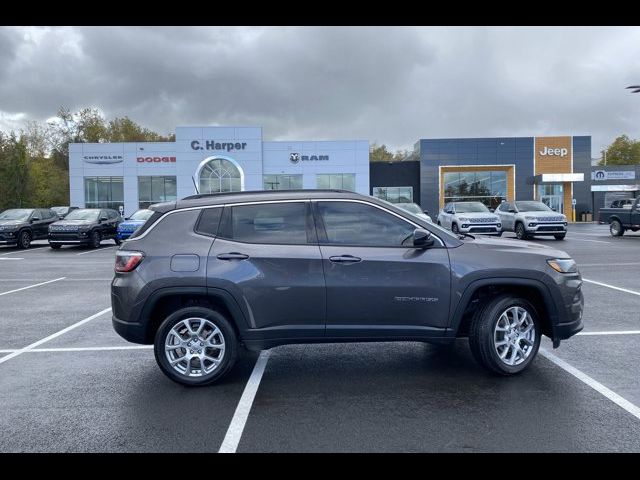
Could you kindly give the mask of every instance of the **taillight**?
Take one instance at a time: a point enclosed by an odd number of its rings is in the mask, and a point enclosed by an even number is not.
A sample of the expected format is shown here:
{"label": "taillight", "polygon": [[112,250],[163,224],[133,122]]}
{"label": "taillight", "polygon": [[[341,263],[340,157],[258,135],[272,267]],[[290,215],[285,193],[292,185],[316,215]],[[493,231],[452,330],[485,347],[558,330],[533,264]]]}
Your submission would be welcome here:
{"label": "taillight", "polygon": [[140,264],[144,257],[144,255],[142,252],[130,251],[116,251],[115,267],[115,271],[123,273],[124,272],[129,272],[133,270]]}

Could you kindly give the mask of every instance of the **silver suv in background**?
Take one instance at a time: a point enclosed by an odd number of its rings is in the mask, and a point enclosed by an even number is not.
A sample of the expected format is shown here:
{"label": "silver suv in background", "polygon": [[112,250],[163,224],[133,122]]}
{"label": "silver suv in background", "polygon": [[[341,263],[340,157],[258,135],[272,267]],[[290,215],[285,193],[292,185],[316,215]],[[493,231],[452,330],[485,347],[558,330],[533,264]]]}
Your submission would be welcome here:
{"label": "silver suv in background", "polygon": [[502,227],[500,219],[497,214],[492,213],[482,202],[451,202],[446,204],[439,214],[437,220],[438,225],[448,228],[454,233],[484,234],[498,236],[502,236]]}
{"label": "silver suv in background", "polygon": [[564,240],[567,230],[567,219],[565,215],[556,212],[540,201],[515,201],[513,202],[503,202],[496,211],[500,217],[504,231],[511,231],[515,232],[518,239],[526,239],[531,236],[549,236],[553,235],[556,240]]}
{"label": "silver suv in background", "polygon": [[415,203],[396,203],[395,206],[420,218],[424,219],[430,223],[434,223],[430,216],[429,216],[427,211],[423,211],[419,205]]}

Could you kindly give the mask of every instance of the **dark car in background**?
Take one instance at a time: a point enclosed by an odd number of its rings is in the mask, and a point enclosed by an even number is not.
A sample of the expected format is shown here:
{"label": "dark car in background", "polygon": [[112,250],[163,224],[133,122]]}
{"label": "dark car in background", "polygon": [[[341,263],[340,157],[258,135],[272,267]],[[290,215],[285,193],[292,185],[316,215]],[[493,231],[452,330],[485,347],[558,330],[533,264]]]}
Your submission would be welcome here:
{"label": "dark car in background", "polygon": [[123,219],[117,211],[110,209],[76,209],[69,213],[63,220],[59,220],[51,224],[48,231],[48,239],[50,247],[54,249],[58,249],[63,245],[83,245],[98,248],[103,240],[109,239],[113,239],[118,246],[121,242],[116,238],[117,228]]}
{"label": "dark car in background", "polygon": [[610,232],[612,236],[622,236],[628,230],[636,233],[640,228],[640,197],[631,200],[631,205],[624,204],[618,207],[604,208],[600,209],[600,223],[606,223],[610,225]]}
{"label": "dark car in background", "polygon": [[29,248],[32,240],[46,239],[49,225],[58,220],[58,216],[50,209],[25,209],[22,208],[5,210],[0,215],[0,244],[9,245],[14,245],[24,249]]}
{"label": "dark car in background", "polygon": [[71,211],[78,209],[78,207],[70,206],[53,206],[55,207],[51,207],[51,210],[55,212],[58,216],[61,219],[65,218]]}
{"label": "dark car in background", "polygon": [[116,238],[121,241],[126,240],[153,215],[154,211],[147,209],[140,209],[134,213],[131,217],[125,218],[123,222],[118,225]]}

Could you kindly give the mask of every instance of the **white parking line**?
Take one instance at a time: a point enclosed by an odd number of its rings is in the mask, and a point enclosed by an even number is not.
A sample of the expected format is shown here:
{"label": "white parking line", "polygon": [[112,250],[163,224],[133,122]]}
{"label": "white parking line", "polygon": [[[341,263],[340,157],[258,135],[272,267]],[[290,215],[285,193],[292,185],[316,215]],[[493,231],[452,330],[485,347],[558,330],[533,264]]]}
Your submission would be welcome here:
{"label": "white parking line", "polygon": [[640,292],[619,287],[618,287],[604,283],[591,280],[587,279],[583,277],[582,280],[585,282],[609,288],[631,294],[640,296]]}
{"label": "white parking line", "polygon": [[580,332],[576,335],[583,336],[587,336],[610,335],[635,335],[640,334],[640,330],[627,330],[625,331],[608,331],[584,332]]}
{"label": "white parking line", "polygon": [[47,247],[48,247],[48,245],[46,246],[32,247],[28,249],[26,249],[14,250],[10,252],[0,254],[0,256],[4,256],[13,254],[18,253],[22,254]]}
{"label": "white parking line", "polygon": [[239,443],[250,411],[268,360],[270,353],[267,349],[266,351],[262,351],[255,365],[241,397],[218,453],[235,453]]}
{"label": "white parking line", "polygon": [[66,277],[61,277],[59,278],[43,282],[12,290],[0,293],[0,297],[1,296],[13,293],[32,288],[47,284],[66,279],[64,278]]}
{"label": "white parking line", "polygon": [[5,258],[0,258],[0,261],[15,260],[24,260],[24,258],[16,257],[7,257]]}
{"label": "white parking line", "polygon": [[84,252],[77,253],[74,255],[85,255],[90,253],[94,253],[98,251],[105,250],[107,249],[116,247],[114,244],[113,246],[99,247],[101,248],[86,251]]}
{"label": "white parking line", "polygon": [[111,311],[111,306],[68,327],[65,328],[51,335],[33,343],[23,348],[1,358],[0,359],[0,364],[1,364],[19,355],[35,348],[42,344],[47,342],[64,334],[96,318],[106,313]]}
{"label": "white parking line", "polygon": [[539,352],[546,358],[587,385],[589,386],[631,414],[639,420],[640,420],[640,408],[619,395],[576,368],[566,362],[553,354],[544,349],[540,348]]}
{"label": "white parking line", "polygon": [[[24,353],[32,353],[55,352],[74,352],[97,351],[111,351],[134,350],[142,350],[153,349],[153,345],[131,345],[133,346],[89,347],[73,347],[51,348],[40,348],[42,349],[35,348],[22,352]],[[13,353],[24,349],[0,349],[0,353]]]}
{"label": "white parking line", "polygon": [[612,266],[636,266],[640,265],[640,261],[635,263],[599,263],[583,264],[579,263],[578,265],[580,268],[583,267],[594,267],[607,266],[605,267]]}
{"label": "white parking line", "polygon": [[576,241],[589,242],[596,243],[600,243],[609,244],[613,242],[595,240],[579,239],[572,236],[567,236],[567,240],[568,239]]}

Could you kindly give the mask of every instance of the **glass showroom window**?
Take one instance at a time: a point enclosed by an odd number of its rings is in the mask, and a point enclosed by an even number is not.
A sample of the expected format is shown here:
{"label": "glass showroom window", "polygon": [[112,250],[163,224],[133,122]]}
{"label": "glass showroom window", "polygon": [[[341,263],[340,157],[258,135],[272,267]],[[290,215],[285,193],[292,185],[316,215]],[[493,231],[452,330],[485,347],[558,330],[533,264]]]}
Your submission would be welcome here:
{"label": "glass showroom window", "polygon": [[123,181],[123,177],[99,177],[84,177],[85,203],[85,208],[110,208],[117,211],[120,206],[124,206]]}
{"label": "glass showroom window", "polygon": [[393,203],[413,203],[413,187],[373,187],[373,196]]}
{"label": "glass showroom window", "polygon": [[154,203],[176,200],[177,196],[176,180],[176,176],[140,176],[138,179],[139,208],[143,209]]}
{"label": "glass showroom window", "polygon": [[303,181],[302,179],[303,175],[264,175],[263,180],[264,190],[286,190],[303,189],[302,185]]}
{"label": "glass showroom window", "polygon": [[232,162],[226,159],[220,158],[213,158],[206,163],[199,171],[199,193],[203,194],[210,193],[215,193],[241,191],[242,187],[242,173],[238,167]]}
{"label": "glass showroom window", "polygon": [[355,191],[355,174],[349,173],[342,174],[317,174],[317,189],[340,189],[352,191]]}
{"label": "glass showroom window", "polygon": [[491,208],[497,208],[502,201],[506,200],[507,190],[507,171],[476,171],[474,172],[445,172],[443,188],[444,190],[444,202],[447,203],[455,201],[479,201]]}

